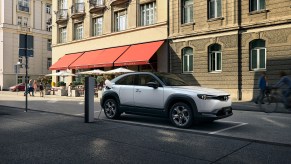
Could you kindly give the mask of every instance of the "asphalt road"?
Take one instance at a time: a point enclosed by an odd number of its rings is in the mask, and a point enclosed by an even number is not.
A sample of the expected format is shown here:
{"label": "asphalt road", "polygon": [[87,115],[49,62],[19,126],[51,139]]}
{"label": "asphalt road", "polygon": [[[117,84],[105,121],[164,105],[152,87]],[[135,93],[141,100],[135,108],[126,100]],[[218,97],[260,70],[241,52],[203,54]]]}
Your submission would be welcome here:
{"label": "asphalt road", "polygon": [[[103,111],[100,113],[101,108],[99,104],[99,100],[95,99],[94,107],[95,111],[95,119],[101,119],[117,123],[136,125],[142,127],[149,127],[159,129],[165,129],[187,133],[191,133],[238,139],[245,140],[249,140],[273,144],[291,146],[291,115],[284,113],[268,113],[249,111],[235,110],[233,116],[224,119],[218,120],[213,123],[207,124],[199,124],[187,129],[181,129],[173,127],[168,119],[130,115],[125,114],[118,120],[109,120],[105,118]],[[83,117],[84,113],[84,102],[83,98],[62,98],[52,97],[48,98],[34,97],[29,97],[29,103],[28,105],[29,109],[54,113]],[[10,95],[0,95],[0,105],[12,106],[24,108],[24,98],[20,96]]]}

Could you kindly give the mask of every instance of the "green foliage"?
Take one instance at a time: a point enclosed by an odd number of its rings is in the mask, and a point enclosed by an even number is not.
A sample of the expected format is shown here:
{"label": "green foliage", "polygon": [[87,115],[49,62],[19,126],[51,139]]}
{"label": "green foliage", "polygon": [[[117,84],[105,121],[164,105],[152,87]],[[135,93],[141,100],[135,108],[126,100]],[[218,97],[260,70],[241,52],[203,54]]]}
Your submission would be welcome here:
{"label": "green foliage", "polygon": [[82,85],[82,82],[78,81],[73,81],[72,84],[73,86]]}
{"label": "green foliage", "polygon": [[62,86],[66,86],[66,83],[62,81],[59,81],[57,84],[58,87]]}
{"label": "green foliage", "polygon": [[102,76],[97,76],[96,80],[97,84],[100,84],[104,82],[105,80],[106,79]]}

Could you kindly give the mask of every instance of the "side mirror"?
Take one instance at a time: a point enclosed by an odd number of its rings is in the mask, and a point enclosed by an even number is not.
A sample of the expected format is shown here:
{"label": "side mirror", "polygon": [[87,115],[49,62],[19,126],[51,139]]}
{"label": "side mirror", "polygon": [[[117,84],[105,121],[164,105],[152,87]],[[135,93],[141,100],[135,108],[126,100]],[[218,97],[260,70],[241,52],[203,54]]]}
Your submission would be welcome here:
{"label": "side mirror", "polygon": [[155,89],[158,88],[158,83],[154,82],[148,82],[147,85],[149,87],[151,87]]}
{"label": "side mirror", "polygon": [[112,88],[112,84],[108,79],[106,80],[105,81],[105,86],[107,89],[111,89]]}

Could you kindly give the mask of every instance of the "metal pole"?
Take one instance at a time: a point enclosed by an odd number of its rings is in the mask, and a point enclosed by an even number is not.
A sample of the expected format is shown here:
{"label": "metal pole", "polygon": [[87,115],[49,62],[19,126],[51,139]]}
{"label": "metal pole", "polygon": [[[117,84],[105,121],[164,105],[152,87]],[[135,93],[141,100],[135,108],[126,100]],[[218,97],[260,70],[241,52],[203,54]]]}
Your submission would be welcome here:
{"label": "metal pole", "polygon": [[25,102],[25,112],[27,112],[28,104],[28,88],[29,90],[28,85],[28,63],[27,48],[27,33],[25,36],[25,56],[26,62],[25,67],[26,71],[25,82],[26,89],[25,93],[26,91],[25,97],[26,95]]}

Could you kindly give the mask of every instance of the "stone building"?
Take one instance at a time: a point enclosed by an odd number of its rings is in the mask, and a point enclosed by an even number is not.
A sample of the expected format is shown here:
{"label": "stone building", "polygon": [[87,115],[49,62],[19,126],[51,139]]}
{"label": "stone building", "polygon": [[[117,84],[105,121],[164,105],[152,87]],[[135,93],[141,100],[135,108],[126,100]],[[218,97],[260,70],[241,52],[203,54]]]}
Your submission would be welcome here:
{"label": "stone building", "polygon": [[266,71],[268,79],[268,83],[272,85],[279,79],[278,72],[284,69],[290,76],[291,72],[291,12],[290,8],[291,2],[288,0],[279,0],[273,1],[258,0],[170,0],[169,11],[169,35],[170,43],[169,68],[171,73],[181,74],[189,82],[197,85],[221,89],[230,92],[233,100],[251,100],[256,94],[258,90],[257,83],[260,71]]}
{"label": "stone building", "polygon": [[[34,57],[30,57],[28,63],[29,67],[28,71],[30,79],[35,79],[43,75],[50,73],[48,69],[51,64],[51,16],[52,12],[51,8],[52,0],[0,0],[0,44],[0,85],[2,89],[7,89],[11,86],[17,83],[25,82],[25,67],[21,64],[25,64],[25,57],[19,57],[20,37],[22,35],[26,35],[32,38]],[[16,65],[18,68],[20,72],[16,73]]]}
{"label": "stone building", "polygon": [[[97,68],[104,70],[108,70],[113,68],[122,66],[130,69],[143,71],[144,70],[154,70],[164,72],[168,70],[168,47],[166,41],[168,34],[167,24],[168,2],[164,0],[72,0],[59,0],[53,2],[53,11],[55,11],[53,18],[53,64],[50,69],[54,71],[66,70],[74,73]],[[69,77],[64,79],[67,84],[78,79]],[[64,80],[57,77],[53,77],[54,82]]]}

